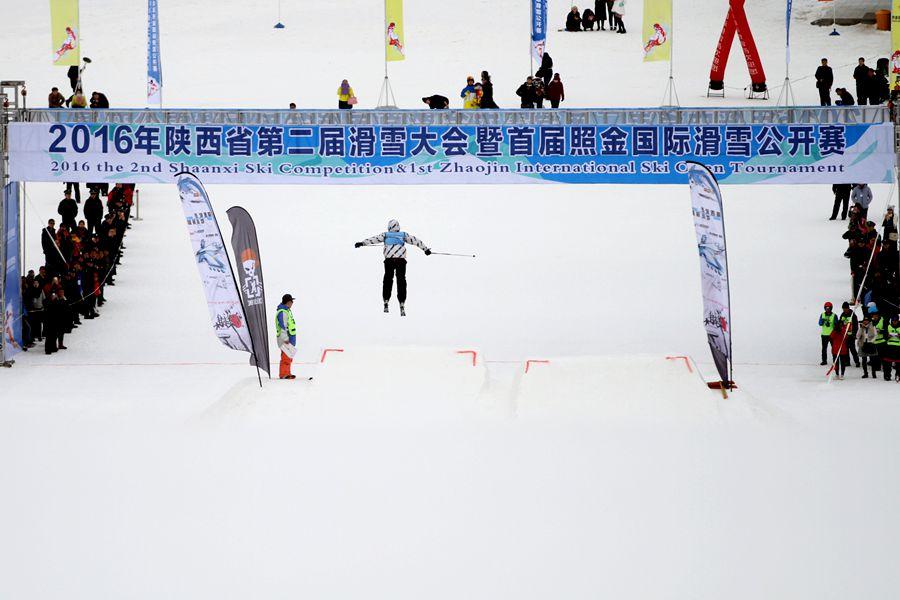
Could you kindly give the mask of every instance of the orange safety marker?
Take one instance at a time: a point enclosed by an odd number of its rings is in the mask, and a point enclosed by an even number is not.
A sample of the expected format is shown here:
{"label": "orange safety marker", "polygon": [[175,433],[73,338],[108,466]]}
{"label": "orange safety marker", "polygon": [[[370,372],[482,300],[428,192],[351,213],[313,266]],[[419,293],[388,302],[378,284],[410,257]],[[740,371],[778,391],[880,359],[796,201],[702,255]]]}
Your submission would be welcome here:
{"label": "orange safety marker", "polygon": [[338,352],[343,353],[345,349],[332,348],[328,348],[323,350],[322,355],[320,361],[320,363],[324,363],[327,355],[330,352]]}
{"label": "orange safety marker", "polygon": [[530,359],[525,362],[525,371],[523,371],[527,374],[529,372],[531,364],[537,363],[548,364],[549,364],[550,360],[544,360]]}
{"label": "orange safety marker", "polygon": [[680,359],[684,360],[684,363],[690,373],[693,373],[693,370],[690,364],[690,359],[686,356],[666,356],[666,360],[676,360]]}
{"label": "orange safety marker", "polygon": [[476,366],[477,356],[477,352],[473,350],[459,350],[461,351],[456,351],[457,354],[471,354],[472,356],[472,366],[474,367]]}

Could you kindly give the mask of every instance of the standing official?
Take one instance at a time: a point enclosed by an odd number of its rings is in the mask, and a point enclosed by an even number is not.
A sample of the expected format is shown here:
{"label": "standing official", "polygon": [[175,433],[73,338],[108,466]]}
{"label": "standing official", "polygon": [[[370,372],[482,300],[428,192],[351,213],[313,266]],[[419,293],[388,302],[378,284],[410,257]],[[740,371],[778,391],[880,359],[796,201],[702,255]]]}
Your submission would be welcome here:
{"label": "standing official", "polygon": [[295,375],[291,374],[291,366],[293,358],[296,353],[296,327],[293,315],[291,309],[294,299],[290,294],[285,294],[277,308],[275,326],[278,345],[281,352],[279,372],[279,379],[296,379]]}

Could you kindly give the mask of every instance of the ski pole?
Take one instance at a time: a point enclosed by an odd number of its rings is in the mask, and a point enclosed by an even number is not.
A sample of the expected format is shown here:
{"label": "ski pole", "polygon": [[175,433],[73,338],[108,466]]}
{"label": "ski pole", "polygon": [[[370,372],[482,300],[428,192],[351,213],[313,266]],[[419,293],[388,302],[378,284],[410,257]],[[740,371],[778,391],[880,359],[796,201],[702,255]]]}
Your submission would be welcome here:
{"label": "ski pole", "polygon": [[437,252],[432,251],[431,254],[434,255],[459,256],[457,257],[469,257],[474,258],[477,256],[473,255],[455,253]]}

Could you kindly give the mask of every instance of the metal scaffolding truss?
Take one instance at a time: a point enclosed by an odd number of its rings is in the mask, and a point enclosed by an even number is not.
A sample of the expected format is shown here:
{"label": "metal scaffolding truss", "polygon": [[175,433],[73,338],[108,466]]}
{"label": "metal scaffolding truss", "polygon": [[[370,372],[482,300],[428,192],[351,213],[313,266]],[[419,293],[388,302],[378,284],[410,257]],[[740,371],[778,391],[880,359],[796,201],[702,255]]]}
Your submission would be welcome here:
{"label": "metal scaffolding truss", "polygon": [[698,108],[637,108],[528,110],[524,109],[502,110],[284,110],[236,109],[108,109],[104,110],[68,109],[21,109],[17,120],[34,122],[69,123],[258,125],[536,125],[686,125],[803,123],[808,124],[849,124],[890,122],[889,109],[884,106],[852,106],[848,107]]}

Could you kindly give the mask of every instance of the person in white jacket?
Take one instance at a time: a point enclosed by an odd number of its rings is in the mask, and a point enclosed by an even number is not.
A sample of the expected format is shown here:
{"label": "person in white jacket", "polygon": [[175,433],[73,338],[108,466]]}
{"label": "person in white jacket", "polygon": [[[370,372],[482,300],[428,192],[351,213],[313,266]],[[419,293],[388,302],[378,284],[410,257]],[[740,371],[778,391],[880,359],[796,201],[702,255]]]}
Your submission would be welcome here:
{"label": "person in white jacket", "polygon": [[867,211],[873,199],[873,195],[871,189],[867,184],[863,183],[855,184],[851,193],[851,203],[860,205],[862,218],[867,219]]}
{"label": "person in white jacket", "polygon": [[868,317],[862,320],[857,331],[856,342],[857,350],[862,362],[863,374],[862,378],[869,378],[868,367],[871,366],[872,372],[872,378],[875,378],[875,373],[879,365],[877,349],[874,343],[877,336],[876,328]]}

